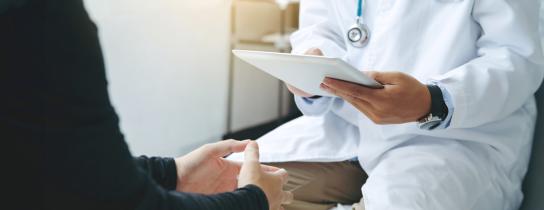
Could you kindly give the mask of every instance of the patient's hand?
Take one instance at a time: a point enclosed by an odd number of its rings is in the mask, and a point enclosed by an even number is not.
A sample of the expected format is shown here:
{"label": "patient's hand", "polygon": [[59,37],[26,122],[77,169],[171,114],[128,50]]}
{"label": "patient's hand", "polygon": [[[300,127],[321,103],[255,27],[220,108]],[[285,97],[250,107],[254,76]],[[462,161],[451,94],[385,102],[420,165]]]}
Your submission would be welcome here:
{"label": "patient's hand", "polygon": [[[240,172],[242,163],[224,159],[223,157],[232,153],[242,152],[250,141],[243,141],[228,140],[205,145],[182,157],[176,158],[177,172],[178,178],[176,191],[209,194],[232,191],[236,189],[238,185],[237,177]],[[261,165],[261,170],[270,171],[277,171],[277,168],[269,166]]]}
{"label": "patient's hand", "polygon": [[287,171],[283,169],[272,171],[263,171],[259,163],[259,152],[258,145],[252,141],[246,148],[245,153],[245,160],[240,173],[238,186],[241,187],[251,184],[260,187],[266,195],[269,205],[269,210],[283,210],[282,205],[291,203],[293,199],[293,195],[291,192],[283,191],[283,185],[287,183],[288,177]]}

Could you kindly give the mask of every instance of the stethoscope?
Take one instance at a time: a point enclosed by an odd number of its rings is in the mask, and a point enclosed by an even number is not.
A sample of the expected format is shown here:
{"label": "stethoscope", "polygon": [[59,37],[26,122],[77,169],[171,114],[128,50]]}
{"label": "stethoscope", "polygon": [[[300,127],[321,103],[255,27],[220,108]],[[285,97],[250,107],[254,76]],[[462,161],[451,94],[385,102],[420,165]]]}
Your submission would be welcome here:
{"label": "stethoscope", "polygon": [[370,38],[370,31],[366,24],[364,23],[363,16],[363,0],[358,0],[358,7],[357,12],[356,23],[352,26],[350,28],[347,33],[347,37],[353,47],[361,48],[365,46]]}

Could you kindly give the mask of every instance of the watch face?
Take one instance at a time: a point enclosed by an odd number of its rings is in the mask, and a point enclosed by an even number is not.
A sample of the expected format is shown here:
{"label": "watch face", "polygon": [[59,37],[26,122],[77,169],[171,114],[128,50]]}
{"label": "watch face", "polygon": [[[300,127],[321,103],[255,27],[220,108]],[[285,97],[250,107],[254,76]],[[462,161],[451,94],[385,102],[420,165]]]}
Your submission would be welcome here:
{"label": "watch face", "polygon": [[433,117],[433,118],[429,120],[424,122],[420,122],[419,124],[419,128],[425,130],[431,130],[435,128],[440,125],[442,121],[441,119],[437,117]]}

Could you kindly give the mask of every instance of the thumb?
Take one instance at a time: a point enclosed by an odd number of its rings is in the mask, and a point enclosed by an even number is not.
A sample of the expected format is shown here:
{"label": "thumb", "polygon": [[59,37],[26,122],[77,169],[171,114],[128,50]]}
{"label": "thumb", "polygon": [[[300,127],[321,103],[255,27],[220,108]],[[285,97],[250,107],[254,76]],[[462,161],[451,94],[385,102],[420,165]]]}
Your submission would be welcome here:
{"label": "thumb", "polygon": [[366,74],[378,82],[384,85],[392,85],[396,84],[400,81],[402,77],[402,73],[398,72],[386,72],[370,71],[366,71],[365,74]]}
{"label": "thumb", "polygon": [[245,151],[245,158],[244,162],[242,166],[242,172],[256,173],[260,173],[261,167],[259,161],[259,151],[258,144],[254,142],[251,142],[246,146]]}
{"label": "thumb", "polygon": [[288,180],[288,172],[284,169],[283,168],[278,170],[274,172],[273,173],[273,174],[280,177],[282,181],[282,184],[287,184]]}

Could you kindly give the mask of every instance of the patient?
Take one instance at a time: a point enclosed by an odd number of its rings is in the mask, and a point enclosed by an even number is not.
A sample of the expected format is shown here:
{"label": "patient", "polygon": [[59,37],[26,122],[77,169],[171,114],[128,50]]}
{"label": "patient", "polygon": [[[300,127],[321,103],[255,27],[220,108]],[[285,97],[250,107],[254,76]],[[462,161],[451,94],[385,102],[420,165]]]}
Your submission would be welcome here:
{"label": "patient", "polygon": [[[70,209],[117,210],[134,209],[165,210],[169,209],[246,210],[280,210],[282,204],[289,203],[292,198],[291,194],[280,189],[287,178],[286,170],[260,165],[257,143],[252,142],[224,141],[204,146],[179,159],[141,157],[134,159],[131,155],[118,125],[119,120],[109,100],[103,60],[98,40],[96,27],[89,19],[81,0],[1,0],[0,5],[0,93],[2,97],[0,111],[0,139],[9,145],[16,145],[17,159],[9,162],[16,162],[17,167],[4,167],[4,172],[17,176],[9,180],[18,185],[16,190],[10,192],[18,200],[25,200],[9,207],[13,209]],[[222,156],[245,150],[246,158],[243,163],[225,160]]]}

